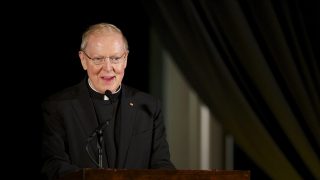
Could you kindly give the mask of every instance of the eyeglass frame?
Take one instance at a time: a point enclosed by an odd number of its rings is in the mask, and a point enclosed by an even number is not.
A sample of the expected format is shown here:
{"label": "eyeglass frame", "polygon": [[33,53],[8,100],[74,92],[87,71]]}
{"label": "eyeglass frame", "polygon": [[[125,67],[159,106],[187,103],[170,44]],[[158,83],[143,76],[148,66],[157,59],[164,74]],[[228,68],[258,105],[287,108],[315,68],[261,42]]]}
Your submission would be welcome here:
{"label": "eyeglass frame", "polygon": [[128,53],[127,52],[126,50],[120,57],[101,57],[93,58],[88,55],[84,50],[81,50],[81,52],[83,52],[86,57],[92,61],[95,65],[99,65],[103,64],[103,61],[104,63],[107,58],[111,64],[117,64],[121,63],[121,61],[124,57],[124,55]]}

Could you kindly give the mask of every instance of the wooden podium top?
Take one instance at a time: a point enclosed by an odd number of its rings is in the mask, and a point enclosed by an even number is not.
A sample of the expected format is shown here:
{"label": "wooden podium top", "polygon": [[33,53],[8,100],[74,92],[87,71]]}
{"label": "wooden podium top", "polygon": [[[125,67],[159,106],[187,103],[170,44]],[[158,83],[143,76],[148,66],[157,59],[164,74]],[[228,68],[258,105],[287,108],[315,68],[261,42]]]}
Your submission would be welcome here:
{"label": "wooden podium top", "polygon": [[230,171],[220,170],[167,170],[143,169],[139,170],[115,169],[97,169],[85,168],[81,170],[67,175],[66,175],[58,180],[107,180],[105,179],[112,180],[138,180],[159,179],[164,180],[162,179],[169,180],[202,180],[250,180],[250,171],[244,171],[234,170]]}

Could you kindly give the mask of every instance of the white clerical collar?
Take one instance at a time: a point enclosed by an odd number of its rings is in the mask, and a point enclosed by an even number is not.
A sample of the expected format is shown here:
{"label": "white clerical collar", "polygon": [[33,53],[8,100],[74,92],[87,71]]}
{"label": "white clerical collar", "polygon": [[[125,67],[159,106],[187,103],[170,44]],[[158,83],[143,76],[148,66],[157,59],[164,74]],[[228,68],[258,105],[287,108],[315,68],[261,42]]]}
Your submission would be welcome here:
{"label": "white clerical collar", "polygon": [[[89,78],[88,79],[88,83],[91,89],[98,93],[99,93],[93,86]],[[112,94],[114,94],[118,93],[121,89],[121,83],[119,87],[115,92],[112,92]],[[107,96],[105,94],[103,99],[105,100],[109,100],[110,98]]]}

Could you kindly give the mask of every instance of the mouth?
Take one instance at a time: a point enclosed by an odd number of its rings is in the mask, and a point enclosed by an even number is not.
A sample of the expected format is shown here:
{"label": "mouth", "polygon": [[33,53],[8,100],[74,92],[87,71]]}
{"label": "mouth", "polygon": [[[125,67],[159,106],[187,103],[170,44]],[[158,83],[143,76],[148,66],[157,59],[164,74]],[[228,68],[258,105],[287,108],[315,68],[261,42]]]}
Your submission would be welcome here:
{"label": "mouth", "polygon": [[115,76],[104,76],[100,78],[104,81],[104,82],[108,84],[112,83],[115,78]]}

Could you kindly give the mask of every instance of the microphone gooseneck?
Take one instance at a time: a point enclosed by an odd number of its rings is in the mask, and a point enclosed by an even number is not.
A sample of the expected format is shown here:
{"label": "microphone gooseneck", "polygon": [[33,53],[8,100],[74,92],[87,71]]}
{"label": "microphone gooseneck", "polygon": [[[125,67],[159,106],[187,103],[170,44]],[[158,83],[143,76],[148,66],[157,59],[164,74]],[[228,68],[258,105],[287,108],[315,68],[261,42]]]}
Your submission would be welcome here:
{"label": "microphone gooseneck", "polygon": [[[104,122],[104,123],[99,125],[87,139],[86,150],[90,158],[94,163],[94,164],[100,168],[103,168],[102,161],[102,156],[103,138],[103,133],[105,128],[109,125],[109,121]],[[97,140],[98,154],[99,158],[98,162],[96,162],[91,154],[90,155],[88,144],[89,146],[90,141],[96,136],[98,141]]]}

